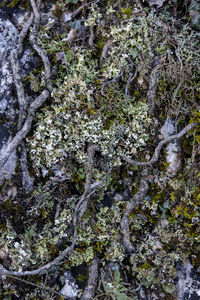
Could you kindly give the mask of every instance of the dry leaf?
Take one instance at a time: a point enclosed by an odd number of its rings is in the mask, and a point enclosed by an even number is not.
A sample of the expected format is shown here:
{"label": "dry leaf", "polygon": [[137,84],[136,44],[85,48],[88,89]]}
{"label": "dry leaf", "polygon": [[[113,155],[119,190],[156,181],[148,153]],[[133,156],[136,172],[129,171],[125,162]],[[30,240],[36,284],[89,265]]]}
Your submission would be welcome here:
{"label": "dry leaf", "polygon": [[76,28],[72,28],[69,33],[67,37],[67,38],[62,39],[62,41],[69,42],[71,43],[72,42],[77,38],[78,34],[77,33],[77,29]]}

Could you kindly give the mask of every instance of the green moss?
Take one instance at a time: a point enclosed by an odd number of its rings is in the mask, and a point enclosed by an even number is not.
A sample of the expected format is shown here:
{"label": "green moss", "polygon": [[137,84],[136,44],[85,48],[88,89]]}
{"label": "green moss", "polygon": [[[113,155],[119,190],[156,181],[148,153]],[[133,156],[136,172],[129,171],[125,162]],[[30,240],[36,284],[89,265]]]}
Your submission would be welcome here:
{"label": "green moss", "polygon": [[12,1],[8,0],[4,0],[0,5],[0,7],[7,7],[12,8],[16,6],[17,6],[17,4],[21,1],[19,0],[10,0]]}

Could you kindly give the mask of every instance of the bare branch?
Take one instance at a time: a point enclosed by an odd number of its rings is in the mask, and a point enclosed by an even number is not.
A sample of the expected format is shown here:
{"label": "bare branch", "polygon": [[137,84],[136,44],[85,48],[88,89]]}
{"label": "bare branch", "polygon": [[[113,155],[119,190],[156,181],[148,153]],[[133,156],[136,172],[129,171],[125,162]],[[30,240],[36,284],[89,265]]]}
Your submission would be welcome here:
{"label": "bare branch", "polygon": [[89,42],[88,42],[91,48],[92,47],[95,45],[93,44],[95,37],[94,30],[94,26],[90,26],[89,29],[90,29],[90,33]]}
{"label": "bare branch", "polygon": [[136,204],[140,201],[145,197],[148,190],[148,184],[146,179],[142,178],[140,182],[140,184],[139,188],[137,192],[130,201],[127,202],[126,209],[124,213],[120,224],[121,226],[121,230],[123,237],[123,244],[129,253],[134,252],[135,249],[130,240],[129,221],[129,216],[133,209],[135,204]]}
{"label": "bare branch", "polygon": [[22,82],[20,73],[20,69],[17,50],[15,47],[11,52],[10,56],[10,60],[13,76],[14,81],[17,93],[18,102],[19,106],[19,117],[18,122],[17,129],[20,130],[22,126],[25,119],[27,107],[27,102],[25,98],[24,88]]}
{"label": "bare branch", "polygon": [[93,2],[86,3],[81,6],[72,13],[69,20],[70,21],[74,18],[81,12],[83,8],[92,4],[95,4],[99,2],[101,0],[97,0],[95,1],[91,1]]}
{"label": "bare branch", "polygon": [[163,146],[176,139],[179,139],[184,135],[190,130],[196,127],[197,124],[196,123],[192,123],[188,125],[177,134],[173,135],[170,136],[161,141],[156,148],[152,157],[149,161],[145,162],[141,162],[135,161],[131,159],[126,157],[122,157],[122,161],[123,160],[132,165],[137,166],[148,166],[153,164],[157,162],[159,158],[160,152]]}
{"label": "bare branch", "polygon": [[96,258],[94,258],[91,265],[89,267],[88,274],[88,278],[87,285],[81,297],[81,300],[88,300],[93,299],[94,294],[97,282],[98,276],[98,259]]}
{"label": "bare branch", "polygon": [[136,68],[134,75],[131,73],[130,72],[129,77],[126,85],[125,92],[126,97],[130,96],[129,95],[129,87],[130,85],[136,77],[138,72]]}
{"label": "bare branch", "polygon": [[150,77],[149,89],[147,95],[147,100],[149,109],[148,112],[152,115],[154,113],[155,101],[157,90],[159,76],[158,67],[157,65],[152,71]]}
{"label": "bare branch", "polygon": [[26,136],[28,132],[29,132],[31,128],[32,122],[34,118],[33,116],[37,109],[42,106],[48,97],[49,96],[49,92],[46,90],[44,90],[36,99],[31,105],[30,107],[31,109],[27,117],[21,130],[17,132],[17,133],[10,143],[7,146],[0,156],[0,169],[2,168],[9,158],[9,157],[16,148]]}
{"label": "bare branch", "polygon": [[[50,292],[59,296],[61,296],[65,297],[65,295],[59,292],[57,292],[50,288],[43,286],[38,285],[26,280],[22,279],[19,278],[11,275],[8,275],[6,276],[15,280],[17,280],[26,284],[28,284],[37,288],[49,291]],[[1,271],[1,267],[0,269]]]}
{"label": "bare branch", "polygon": [[31,192],[33,188],[34,178],[31,177],[29,173],[27,162],[27,153],[26,149],[25,142],[22,142],[21,145],[20,162],[22,174],[22,186],[26,193],[30,193]]}
{"label": "bare branch", "polygon": [[37,6],[36,5],[35,0],[30,0],[33,9],[34,15],[34,24],[32,30],[30,34],[30,41],[33,47],[38,54],[41,58],[43,62],[45,70],[45,77],[47,88],[50,92],[52,90],[52,86],[50,77],[51,77],[50,63],[47,55],[44,51],[39,45],[37,41],[37,33],[39,28],[40,18],[40,14]]}
{"label": "bare branch", "polygon": [[121,73],[116,75],[113,79],[107,82],[104,82],[101,89],[101,95],[104,96],[106,96],[104,94],[104,90],[105,86],[109,85],[113,83],[116,83],[120,78],[124,78],[123,77],[124,72],[123,69]]}
{"label": "bare branch", "polygon": [[33,22],[34,16],[33,12],[32,12],[28,20],[25,24],[20,33],[21,41],[22,43],[23,41],[26,36],[29,29]]}
{"label": "bare branch", "polygon": [[100,59],[100,66],[102,66],[104,62],[108,55],[108,52],[112,49],[114,42],[113,44],[113,40],[109,39],[105,45],[104,46],[102,50],[101,56]]}

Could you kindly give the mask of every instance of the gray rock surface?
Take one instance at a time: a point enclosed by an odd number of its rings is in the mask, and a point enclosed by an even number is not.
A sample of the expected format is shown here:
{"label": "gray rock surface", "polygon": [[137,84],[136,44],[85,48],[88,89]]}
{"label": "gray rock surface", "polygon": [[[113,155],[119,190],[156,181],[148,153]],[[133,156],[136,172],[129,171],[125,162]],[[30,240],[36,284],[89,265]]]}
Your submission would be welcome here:
{"label": "gray rock surface", "polygon": [[177,300],[199,300],[200,298],[200,276],[198,276],[195,270],[192,265],[188,262],[182,267],[181,267],[179,272],[178,273],[177,293]]}

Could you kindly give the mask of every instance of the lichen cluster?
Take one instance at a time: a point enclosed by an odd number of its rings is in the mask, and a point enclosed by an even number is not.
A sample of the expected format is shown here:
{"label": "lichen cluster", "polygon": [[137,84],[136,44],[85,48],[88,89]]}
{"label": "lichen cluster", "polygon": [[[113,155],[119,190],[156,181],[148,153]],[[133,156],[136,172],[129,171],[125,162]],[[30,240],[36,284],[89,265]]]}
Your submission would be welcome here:
{"label": "lichen cluster", "polygon": [[[199,78],[198,62],[200,54],[198,43],[200,34],[184,23],[185,19],[178,26],[167,11],[161,9],[158,14],[147,9],[142,13],[136,16],[127,2],[121,7],[118,2],[108,5],[105,1],[94,3],[84,9],[84,21],[77,18],[65,25],[62,33],[55,29],[58,22],[58,11],[60,15],[68,8],[67,4],[77,4],[77,0],[69,0],[65,3],[60,0],[54,8],[55,20],[51,20],[41,28],[38,40],[49,56],[51,63],[53,88],[50,99],[35,117],[34,128],[27,138],[28,157],[31,162],[30,170],[40,183],[39,187],[27,201],[29,208],[22,218],[23,222],[23,235],[16,232],[14,219],[1,226],[0,248],[4,249],[12,259],[11,267],[16,270],[29,269],[34,266],[43,265],[58,256],[73,240],[73,216],[75,207],[83,191],[87,171],[88,145],[95,144],[97,150],[93,159],[92,182],[99,181],[112,166],[112,171],[100,189],[93,193],[88,201],[88,207],[77,228],[77,238],[76,247],[60,267],[61,272],[90,263],[95,256],[99,257],[101,268],[108,262],[120,262],[126,283],[130,280],[134,288],[132,295],[137,299],[137,289],[140,284],[159,299],[172,299],[175,295],[177,268],[189,259],[196,268],[200,267],[198,255],[200,250],[199,243],[200,237],[198,224],[200,220],[199,206],[200,196],[198,163],[200,135]],[[123,241],[120,225],[127,203],[124,199],[116,201],[116,192],[122,192],[125,188],[126,179],[131,198],[138,190],[141,177],[141,168],[127,165],[120,158],[124,156],[143,161],[150,158],[159,142],[158,133],[167,117],[174,119],[180,128],[189,122],[198,122],[196,129],[183,137],[179,144],[183,162],[181,171],[173,179],[167,172],[166,159],[162,151],[158,163],[146,168],[149,189],[146,197],[137,204],[129,216],[130,240],[135,250],[134,254],[127,253]],[[148,114],[148,94],[152,72],[156,67],[159,74],[154,116]],[[44,75],[34,70],[27,78],[31,91],[37,94],[45,84]],[[73,27],[77,29],[77,40],[70,43],[62,40]],[[89,26],[95,26],[95,35],[94,46],[88,45],[89,33]],[[103,201],[108,194],[112,196],[109,205]],[[17,205],[12,210],[12,214],[21,211]],[[59,202],[60,208],[58,216],[54,216]],[[3,204],[3,211],[6,211],[6,206],[10,200]],[[52,189],[48,193],[47,182]],[[136,74],[133,82],[128,82]],[[110,290],[108,296],[112,295]]]}
{"label": "lichen cluster", "polygon": [[53,104],[49,107],[43,109],[42,113],[37,115],[37,126],[32,137],[27,140],[31,158],[33,165],[37,171],[42,168],[53,170],[64,163],[67,164],[69,158],[75,158],[79,164],[85,163],[87,155],[86,149],[86,145],[91,143],[97,145],[103,157],[110,160],[110,165],[120,164],[120,157],[123,155],[130,156],[134,155],[145,146],[149,136],[147,129],[150,124],[150,119],[147,115],[148,107],[145,101],[136,101],[134,97],[127,99],[122,95],[118,94],[109,107],[105,103],[106,109],[102,112],[95,103],[94,94],[96,89],[95,84],[98,78],[96,60],[92,59],[90,50],[81,49],[78,51],[74,51],[72,64],[67,69],[68,74],[63,79],[63,83],[53,89],[52,96]]}

